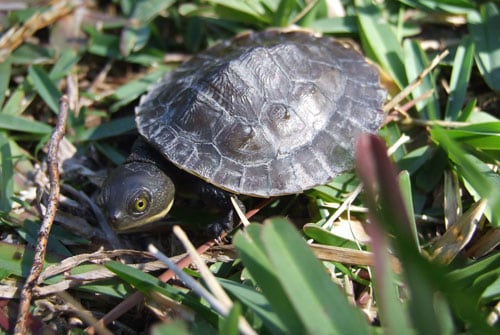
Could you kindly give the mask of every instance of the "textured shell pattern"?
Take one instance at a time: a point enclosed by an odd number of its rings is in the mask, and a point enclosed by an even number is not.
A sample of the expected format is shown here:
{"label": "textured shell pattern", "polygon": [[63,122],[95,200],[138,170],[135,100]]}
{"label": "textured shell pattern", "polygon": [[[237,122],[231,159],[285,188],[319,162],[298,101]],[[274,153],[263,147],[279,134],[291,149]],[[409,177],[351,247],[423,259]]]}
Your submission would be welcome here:
{"label": "textured shell pattern", "polygon": [[136,109],[136,120],[140,134],[169,160],[179,167],[217,186],[234,193],[264,197],[296,193],[326,183],[340,173],[353,167],[354,145],[360,133],[375,133],[384,118],[381,109],[386,93],[380,86],[378,71],[357,52],[345,47],[328,37],[318,37],[306,32],[265,31],[260,33],[252,33],[216,45],[197,55],[168,74],[145,95]]}

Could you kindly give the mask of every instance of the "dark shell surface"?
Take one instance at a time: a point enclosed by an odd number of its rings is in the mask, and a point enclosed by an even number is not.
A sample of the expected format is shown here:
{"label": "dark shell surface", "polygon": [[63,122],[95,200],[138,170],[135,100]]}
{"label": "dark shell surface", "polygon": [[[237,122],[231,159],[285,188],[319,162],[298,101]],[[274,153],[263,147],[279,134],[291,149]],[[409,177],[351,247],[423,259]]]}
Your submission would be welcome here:
{"label": "dark shell surface", "polygon": [[340,173],[353,167],[354,145],[360,133],[375,133],[384,118],[381,109],[387,93],[380,87],[378,71],[356,51],[346,48],[329,37],[319,37],[304,31],[282,32],[273,29],[259,33],[251,33],[216,45],[197,55],[170,73],[144,96],[136,110],[136,121],[140,134],[169,160],[179,167],[217,186],[234,193],[264,197],[296,193],[326,183]]}

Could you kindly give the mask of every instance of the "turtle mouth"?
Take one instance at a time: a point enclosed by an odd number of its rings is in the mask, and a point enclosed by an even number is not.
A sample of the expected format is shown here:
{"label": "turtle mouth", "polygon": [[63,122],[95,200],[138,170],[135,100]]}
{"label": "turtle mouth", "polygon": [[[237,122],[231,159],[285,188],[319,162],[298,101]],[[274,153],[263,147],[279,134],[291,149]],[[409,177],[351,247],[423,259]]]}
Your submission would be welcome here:
{"label": "turtle mouth", "polygon": [[121,211],[114,211],[108,213],[106,218],[108,223],[112,228],[114,230],[119,232],[120,231],[129,229],[127,224],[125,219],[124,221],[125,214]]}
{"label": "turtle mouth", "polygon": [[151,224],[160,220],[164,218],[169,212],[173,205],[174,201],[172,198],[172,201],[161,211],[153,215],[148,216],[146,215],[136,218],[132,218],[123,212],[118,210],[108,214],[107,221],[114,231],[121,233],[125,233],[145,230],[147,225]]}
{"label": "turtle mouth", "polygon": [[119,233],[123,232],[127,232],[131,230],[136,227],[141,225],[141,222],[132,219],[123,211],[119,209],[111,210],[106,211],[106,220],[109,225],[114,231]]}
{"label": "turtle mouth", "polygon": [[143,230],[144,228],[145,223],[137,222],[130,222],[113,220],[111,217],[108,221],[109,224],[114,231],[118,233],[126,233]]}

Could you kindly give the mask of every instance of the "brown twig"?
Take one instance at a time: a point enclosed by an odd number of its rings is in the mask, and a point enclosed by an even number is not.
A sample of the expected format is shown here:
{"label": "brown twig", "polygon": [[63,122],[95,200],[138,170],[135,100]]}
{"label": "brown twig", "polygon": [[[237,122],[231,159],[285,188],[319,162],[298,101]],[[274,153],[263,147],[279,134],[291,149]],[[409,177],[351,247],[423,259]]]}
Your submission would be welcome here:
{"label": "brown twig", "polygon": [[[98,325],[103,326],[115,320],[129,310],[141,302],[144,298],[144,296],[141,292],[137,291],[119,304],[105,315],[104,317],[100,319]],[[217,241],[225,238],[228,234],[227,232],[223,232],[219,238],[207,242],[196,249],[198,254],[202,254],[204,253],[214,246],[218,244]],[[246,214],[247,220],[256,214],[260,211],[260,210],[268,205],[275,198],[270,198],[263,201],[255,208],[247,212]],[[192,263],[191,256],[188,254],[176,263],[177,267],[183,269]],[[162,282],[166,282],[173,278],[175,274],[174,271],[169,269],[163,273],[158,277]],[[88,327],[85,331],[89,334],[94,334],[95,331],[94,327]]]}
{"label": "brown twig", "polygon": [[33,14],[21,27],[13,27],[0,37],[0,62],[4,61],[12,52],[28,38],[32,36],[37,31],[48,26],[69,13],[75,8],[75,1],[63,0],[55,1],[51,8],[45,12]]}
{"label": "brown twig", "polygon": [[434,69],[440,62],[443,59],[448,55],[449,51],[445,50],[434,58],[428,66],[419,74],[417,78],[398,94],[389,102],[383,107],[384,112],[389,112],[410,94],[416,87],[420,85],[420,84],[428,73]]}
{"label": "brown twig", "polygon": [[80,302],[73,298],[71,295],[64,291],[62,291],[57,293],[57,296],[63,300],[66,304],[70,306],[71,310],[83,320],[87,323],[95,326],[99,334],[104,335],[114,335],[111,331],[105,327],[99,324],[97,319],[93,316],[91,312],[83,307]]}
{"label": "brown twig", "polygon": [[397,109],[401,111],[402,111],[406,113],[412,108],[420,102],[422,102],[426,100],[431,97],[434,93],[434,91],[435,90],[431,89],[425,92],[421,95],[408,102],[402,106]]}
{"label": "brown twig", "polygon": [[59,107],[59,113],[56,126],[49,141],[47,162],[48,160],[49,185],[50,183],[49,197],[47,209],[40,228],[32,267],[21,293],[17,324],[14,333],[18,335],[26,334],[30,307],[34,289],[36,285],[38,278],[42,271],[50,231],[55,217],[59,199],[60,188],[59,183],[59,176],[58,155],[59,145],[64,135],[68,113],[68,98],[64,96],[60,98]]}

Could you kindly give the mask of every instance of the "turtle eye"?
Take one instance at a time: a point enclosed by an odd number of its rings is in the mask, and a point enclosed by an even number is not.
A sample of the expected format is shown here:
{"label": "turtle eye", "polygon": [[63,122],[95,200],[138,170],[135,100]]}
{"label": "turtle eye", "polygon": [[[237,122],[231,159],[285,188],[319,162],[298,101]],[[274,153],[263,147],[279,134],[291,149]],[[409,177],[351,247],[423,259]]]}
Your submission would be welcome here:
{"label": "turtle eye", "polygon": [[134,203],[134,210],[138,212],[143,212],[147,207],[148,202],[146,198],[144,197],[140,197],[136,199]]}
{"label": "turtle eye", "polygon": [[148,209],[150,204],[149,198],[146,193],[141,193],[134,197],[130,205],[130,208],[133,214],[138,215],[142,214]]}

